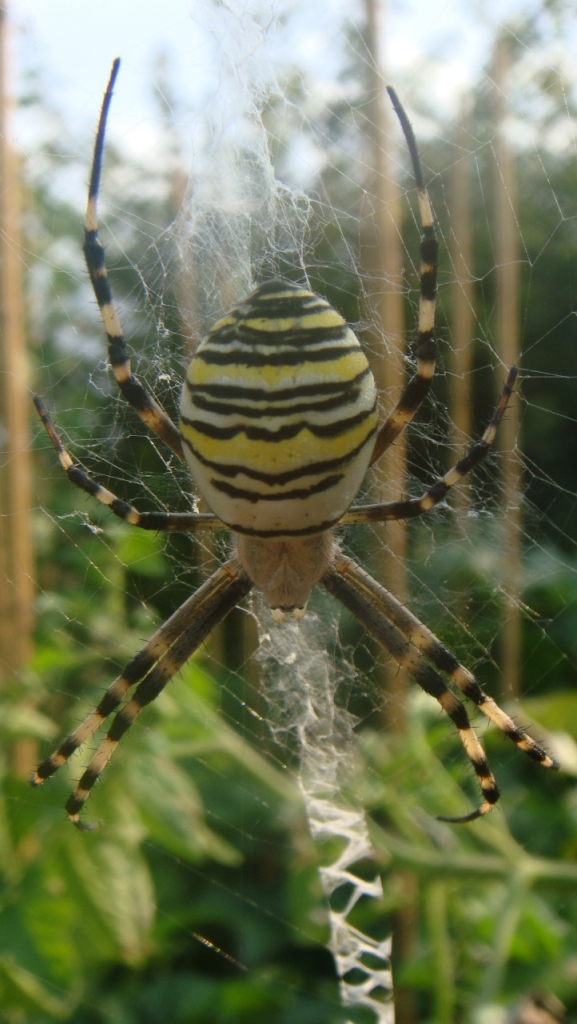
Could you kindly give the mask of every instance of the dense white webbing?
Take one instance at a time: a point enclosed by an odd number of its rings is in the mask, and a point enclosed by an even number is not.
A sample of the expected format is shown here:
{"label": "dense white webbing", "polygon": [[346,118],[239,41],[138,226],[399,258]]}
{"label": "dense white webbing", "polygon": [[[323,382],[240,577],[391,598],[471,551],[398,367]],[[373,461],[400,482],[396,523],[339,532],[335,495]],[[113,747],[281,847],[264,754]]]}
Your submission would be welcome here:
{"label": "dense white webbing", "polygon": [[[391,939],[377,941],[357,930],[348,919],[360,898],[379,899],[382,895],[381,881],[377,873],[369,881],[354,874],[354,865],[363,862],[363,875],[373,856],[364,814],[349,792],[354,776],[354,718],[334,703],[337,683],[333,662],[326,649],[327,638],[325,628],[317,616],[309,613],[299,622],[290,621],[280,626],[274,623],[264,601],[257,598],[257,614],[260,631],[259,659],[264,669],[262,686],[270,706],[269,725],[279,743],[294,750],[299,758],[298,779],[303,796],[311,835],[315,842],[328,849],[335,841],[340,853],[333,862],[320,868],[320,876],[327,899],[330,936],[327,944],[335,960],[343,1006],[371,1008],[376,1024],[392,1024],[394,1019],[390,957]],[[333,897],[340,889],[339,910],[332,908]]]}

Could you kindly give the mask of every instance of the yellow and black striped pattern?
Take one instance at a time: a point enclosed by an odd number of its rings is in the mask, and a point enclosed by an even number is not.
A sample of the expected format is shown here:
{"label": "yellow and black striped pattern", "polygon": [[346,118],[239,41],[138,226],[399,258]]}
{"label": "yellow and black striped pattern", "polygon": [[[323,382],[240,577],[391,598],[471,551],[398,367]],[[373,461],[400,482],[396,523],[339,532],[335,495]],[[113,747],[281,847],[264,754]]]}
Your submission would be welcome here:
{"label": "yellow and black striped pattern", "polygon": [[275,279],[259,286],[246,300],[219,321],[198,348],[188,370],[181,401],[180,429],[186,458],[199,489],[215,514],[236,532],[264,537],[305,535],[325,530],[338,521],[355,497],[370,461],[377,428],[375,385],[366,358],[354,333],[326,300],[303,287]]}

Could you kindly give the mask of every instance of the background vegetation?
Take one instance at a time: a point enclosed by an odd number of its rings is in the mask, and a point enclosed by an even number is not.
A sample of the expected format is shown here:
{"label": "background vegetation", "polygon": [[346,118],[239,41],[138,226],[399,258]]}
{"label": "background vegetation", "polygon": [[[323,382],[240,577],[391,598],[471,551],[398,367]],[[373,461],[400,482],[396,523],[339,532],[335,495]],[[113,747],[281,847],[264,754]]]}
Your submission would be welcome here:
{"label": "background vegetation", "polygon": [[[22,676],[3,689],[0,725],[5,740],[0,799],[0,1020],[10,1024],[160,1024],[307,1024],[353,1019],[340,1008],[317,869],[324,856],[309,839],[296,782],[258,713],[266,709],[251,654],[250,618],[240,610],[142,717],[91,799],[89,816],[103,827],[88,835],[69,828],[61,808],[79,769],[76,760],[40,791],[28,790],[27,764],[76,724],[142,641],[198,582],[217,554],[187,537],[165,538],[133,533],[66,484],[42,431],[36,438],[37,625],[34,656]],[[522,1000],[538,999],[551,1017],[577,1019],[577,702],[574,691],[577,626],[574,472],[576,454],[574,286],[577,246],[574,224],[577,166],[573,149],[548,147],[537,155],[520,147],[518,216],[523,252],[525,555],[523,571],[523,700],[516,712],[565,753],[563,773],[542,773],[491,730],[481,733],[505,799],[491,819],[458,829],[439,824],[431,815],[463,812],[464,790],[475,799],[475,787],[456,735],[429,700],[411,693],[405,734],[382,737],[383,698],[376,685],[376,653],[344,615],[334,663],[354,663],[358,674],[346,697],[359,722],[359,791],[370,815],[372,837],[384,882],[384,901],[373,911],[361,909],[360,924],[387,929],[403,906],[415,916],[411,944],[396,966],[398,987],[411,996],[398,1021],[522,1020]],[[35,380],[74,454],[99,481],[141,508],[188,509],[188,482],[180,469],[143,436],[135,416],[120,405],[105,365],[104,345],[81,260],[79,213],[60,186],[79,158],[65,147],[66,127],[55,122],[54,139],[26,165],[26,248],[34,254],[27,285]],[[168,143],[166,168],[139,167],[109,147],[103,197],[114,283],[139,373],[173,414],[187,339],[179,310],[182,281],[166,229],[175,216],[174,151]],[[495,458],[477,480],[472,514],[462,523],[447,509],[410,533],[412,606],[477,675],[489,692],[499,697],[497,653],[502,614],[500,530]],[[479,90],[470,133],[480,186],[472,195],[477,266],[474,419],[481,430],[493,401],[490,363],[495,271],[486,190],[492,133],[487,97]],[[330,256],[349,228],[329,223],[322,203],[323,230],[311,230],[311,278],[353,321],[359,317],[359,283]],[[449,381],[442,367],[433,398],[412,434],[411,467],[416,493],[450,457],[444,413]],[[449,126],[441,125],[422,146],[441,237],[451,238],[446,202],[452,158]],[[326,109],[319,124],[344,163],[363,105],[362,73],[348,68],[351,102]],[[361,185],[352,175],[335,174],[336,158],[321,169],[315,187],[338,211],[358,208]],[[550,128],[571,94],[543,79],[544,113],[536,122],[536,106],[518,110],[538,133]],[[450,343],[449,266],[442,255],[440,333],[444,360]],[[276,127],[278,174],[286,176],[292,135]],[[415,322],[415,274],[407,263],[407,322]],[[55,116],[32,87],[26,99],[46,121]],[[416,253],[416,225],[406,209],[406,251]],[[354,540],[357,555],[375,548],[368,529]],[[296,99],[304,111],[310,96],[305,83]],[[337,615],[335,606],[321,605],[321,614]]]}

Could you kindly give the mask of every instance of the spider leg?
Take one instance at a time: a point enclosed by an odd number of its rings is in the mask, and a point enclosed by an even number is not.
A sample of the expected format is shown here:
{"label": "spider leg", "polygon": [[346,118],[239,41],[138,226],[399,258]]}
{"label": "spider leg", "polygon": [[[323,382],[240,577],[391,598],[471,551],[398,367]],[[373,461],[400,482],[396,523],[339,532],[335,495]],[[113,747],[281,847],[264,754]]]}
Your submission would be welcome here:
{"label": "spider leg", "polygon": [[390,98],[404,134],[408,146],[417,187],[422,231],[420,245],[421,264],[419,317],[416,347],[417,370],[406,386],[400,398],[384,424],[378,432],[371,460],[371,465],[387,450],[412,419],[428,392],[434,372],[436,352],[433,332],[434,328],[437,281],[438,244],[436,237],[433,214],[424,182],[413,129],[393,88],[387,87]]}
{"label": "spider leg", "polygon": [[467,452],[465,456],[429,489],[426,493],[419,497],[392,502],[350,508],[337,525],[347,525],[378,521],[404,519],[416,517],[428,511],[444,499],[448,491],[485,457],[495,438],[498,426],[506,409],[517,375],[517,367],[513,366],[510,370],[498,405],[490,422],[481,439]]}
{"label": "spider leg", "polygon": [[99,704],[74,731],[60,745],[54,752],[39,765],[31,780],[31,785],[38,785],[54,774],[63,763],[97,730],[110,714],[117,710],[129,689],[143,678],[154,666],[158,660],[180,636],[197,601],[196,592],[161,626],[143,648],[109,687]]}
{"label": "spider leg", "polygon": [[117,58],[113,63],[101,110],[94,149],[85,222],[84,243],[83,249],[89,274],[108,340],[109,360],[122,393],[148,427],[162,439],[180,458],[184,459],[181,438],[178,429],[160,406],[146,391],[133,374],[123,332],[114,302],[105,264],[105,251],[98,237],[98,225],[97,204],[101,173],[106,124],[114,86],[121,61]]}
{"label": "spider leg", "polygon": [[62,467],[72,483],[107,506],[116,516],[132,525],[146,530],[163,531],[185,531],[192,532],[226,528],[222,522],[210,513],[195,513],[139,512],[135,507],[120,499],[110,491],[92,480],[72,459],[69,453],[64,447],[39,396],[34,396],[33,400],[42,422],[55,449]]}
{"label": "spider leg", "polygon": [[[387,619],[375,601],[372,593],[367,594],[367,588],[359,585],[349,567],[355,565],[347,559],[337,559],[326,571],[321,581],[328,591],[334,595],[413,678],[424,691],[437,699],[442,709],[455,724],[462,743],[476,774],[484,800],[479,808],[468,815],[452,818],[442,816],[439,820],[455,823],[463,823],[473,821],[491,810],[499,798],[499,791],[488,765],[483,748],[471,725],[465,708],[457,696],[450,691],[440,676],[426,661],[420,650],[391,622]],[[378,589],[378,584],[371,580],[371,584]]]}
{"label": "spider leg", "polygon": [[353,585],[358,593],[363,594],[386,618],[393,625],[439,669],[447,674],[465,695],[509,738],[532,759],[548,768],[559,768],[558,762],[553,758],[525,732],[517,727],[511,717],[502,710],[492,698],[486,695],[473,676],[423,623],[392,595],[360,567],[347,558],[340,556],[333,563],[337,572],[345,576]]}
{"label": "spider leg", "polygon": [[57,770],[121,703],[128,690],[136,683],[140,683],[133,696],[118,712],[106,736],[82,777],[75,791],[66,804],[66,809],[72,821],[81,828],[86,828],[80,823],[79,814],[93,786],[112,754],[120,739],[145,706],[155,699],[170,680],[226,614],[251,590],[252,584],[234,557],[219,568],[173,615],[157,632],[109,688],[100,704],[54,753],[41,764],[32,780],[32,784],[40,784]]}

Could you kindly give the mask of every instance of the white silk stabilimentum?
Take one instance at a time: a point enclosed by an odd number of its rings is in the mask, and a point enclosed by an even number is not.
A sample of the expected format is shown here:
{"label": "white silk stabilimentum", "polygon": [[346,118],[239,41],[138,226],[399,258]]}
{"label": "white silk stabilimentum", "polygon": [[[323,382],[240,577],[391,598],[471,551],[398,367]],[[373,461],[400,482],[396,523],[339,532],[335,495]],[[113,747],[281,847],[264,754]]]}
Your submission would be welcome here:
{"label": "white silk stabilimentum", "polygon": [[348,920],[360,899],[379,899],[382,895],[381,881],[375,869],[370,879],[355,874],[355,865],[363,865],[362,875],[367,875],[367,863],[374,859],[363,811],[349,794],[354,775],[354,717],[335,704],[336,677],[334,663],[326,649],[325,628],[316,615],[309,613],[301,621],[275,625],[263,599],[257,599],[257,612],[260,631],[260,643],[257,657],[263,667],[263,694],[270,705],[269,726],[276,740],[295,751],[301,763],[297,773],[312,838],[326,850],[338,850],[335,859],[320,868],[321,882],[327,899],[330,936],[327,945],[334,957],[344,1006],[373,1010],[376,1024],[392,1024],[394,1016],[390,962],[391,939],[377,941],[360,931]]}

